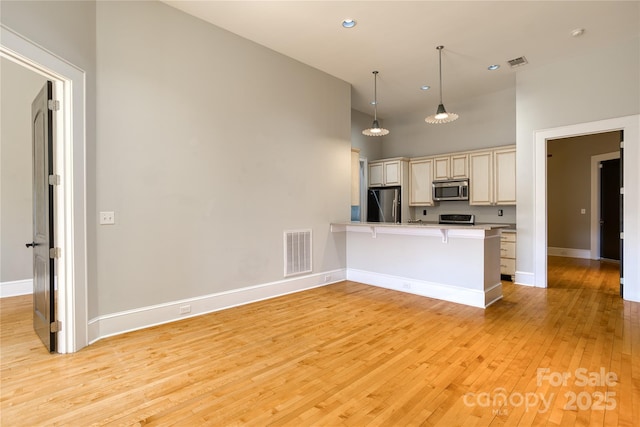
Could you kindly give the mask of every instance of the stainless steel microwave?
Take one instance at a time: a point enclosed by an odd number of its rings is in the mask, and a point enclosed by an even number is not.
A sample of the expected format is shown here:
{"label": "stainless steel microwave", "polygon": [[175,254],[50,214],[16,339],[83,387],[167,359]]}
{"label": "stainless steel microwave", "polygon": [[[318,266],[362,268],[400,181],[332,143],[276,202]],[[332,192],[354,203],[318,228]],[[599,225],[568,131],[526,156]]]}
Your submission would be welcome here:
{"label": "stainless steel microwave", "polygon": [[463,200],[469,200],[469,179],[456,179],[452,180],[434,181],[432,185],[433,187],[433,200],[436,201]]}

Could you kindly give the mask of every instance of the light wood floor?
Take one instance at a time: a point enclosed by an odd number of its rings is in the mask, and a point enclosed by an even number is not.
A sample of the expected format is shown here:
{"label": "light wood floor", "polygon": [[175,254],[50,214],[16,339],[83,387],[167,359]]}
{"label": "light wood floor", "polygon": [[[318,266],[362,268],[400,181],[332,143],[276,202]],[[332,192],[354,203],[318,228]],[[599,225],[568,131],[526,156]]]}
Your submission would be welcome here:
{"label": "light wood floor", "polygon": [[[2,426],[87,425],[196,425],[385,426],[435,425],[448,426],[559,425],[637,426],[640,419],[640,304],[621,301],[617,288],[617,266],[597,263],[557,266],[568,259],[550,259],[550,289],[536,289],[504,282],[504,299],[483,310],[353,283],[345,282],[106,339],[70,355],[49,355],[31,330],[31,297],[4,298],[1,302],[1,384],[0,405]],[[595,378],[601,371],[613,373],[618,378]],[[583,384],[584,377],[589,377],[598,384]],[[561,374],[571,374],[562,386]]]}

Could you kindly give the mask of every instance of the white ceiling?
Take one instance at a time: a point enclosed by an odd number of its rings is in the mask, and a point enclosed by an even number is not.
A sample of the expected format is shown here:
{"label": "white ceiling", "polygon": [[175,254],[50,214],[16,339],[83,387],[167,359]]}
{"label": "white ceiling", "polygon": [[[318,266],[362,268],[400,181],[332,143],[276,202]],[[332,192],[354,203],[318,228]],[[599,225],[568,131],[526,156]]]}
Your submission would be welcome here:
{"label": "white ceiling", "polygon": [[[617,42],[640,36],[640,1],[340,1],[211,1],[165,0],[167,4],[348,82],[352,85],[352,108],[372,114],[373,86],[372,70],[378,70],[378,115],[382,118],[422,109],[426,116],[435,112],[439,97],[437,45],[443,45],[443,101],[448,110],[455,112],[455,105],[463,99],[514,86],[516,69],[511,69],[506,61],[524,55],[530,63],[521,69],[541,66],[599,47],[614,47]],[[358,25],[351,29],[341,28],[341,21],[346,18],[356,19]],[[579,37],[571,37],[571,30],[584,27],[585,33]],[[502,65],[498,71],[488,71],[486,67],[492,64]],[[419,90],[424,83],[432,86],[430,91]],[[602,80],[593,84],[606,84],[606,75]]]}

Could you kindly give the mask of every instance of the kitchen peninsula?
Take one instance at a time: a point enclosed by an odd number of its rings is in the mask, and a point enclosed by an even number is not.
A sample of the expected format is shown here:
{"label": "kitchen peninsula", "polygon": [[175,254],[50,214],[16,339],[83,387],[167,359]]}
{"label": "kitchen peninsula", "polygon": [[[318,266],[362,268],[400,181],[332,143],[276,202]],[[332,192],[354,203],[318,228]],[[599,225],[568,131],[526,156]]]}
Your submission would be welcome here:
{"label": "kitchen peninsula", "polygon": [[484,308],[502,298],[502,285],[500,279],[500,230],[505,224],[454,225],[430,223],[405,223],[399,224],[385,223],[346,222],[331,224],[331,232],[346,232],[347,279],[371,285],[477,307]]}

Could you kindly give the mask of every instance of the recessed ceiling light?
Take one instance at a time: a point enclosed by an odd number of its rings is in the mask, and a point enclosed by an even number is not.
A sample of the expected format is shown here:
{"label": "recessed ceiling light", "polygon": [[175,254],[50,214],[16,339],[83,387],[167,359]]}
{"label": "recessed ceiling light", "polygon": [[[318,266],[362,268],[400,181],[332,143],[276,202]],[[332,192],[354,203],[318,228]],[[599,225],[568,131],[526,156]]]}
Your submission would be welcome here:
{"label": "recessed ceiling light", "polygon": [[419,88],[424,91],[431,89],[430,88],[430,86],[426,85],[424,85]]}
{"label": "recessed ceiling light", "polygon": [[500,65],[496,64],[494,64],[489,66],[488,65],[488,70],[492,70],[490,71],[496,70],[500,68]]}
{"label": "recessed ceiling light", "polygon": [[581,28],[577,28],[571,31],[571,35],[574,37],[578,37],[584,34],[585,30],[586,29]]}
{"label": "recessed ceiling light", "polygon": [[345,28],[352,28],[356,26],[356,21],[352,19],[347,19],[343,20],[341,25]]}

